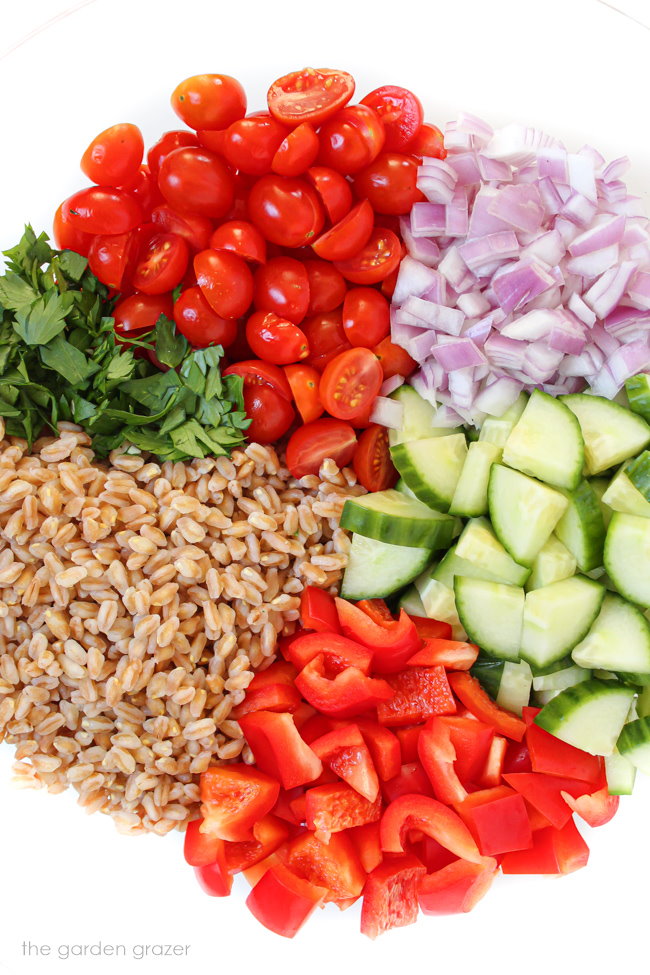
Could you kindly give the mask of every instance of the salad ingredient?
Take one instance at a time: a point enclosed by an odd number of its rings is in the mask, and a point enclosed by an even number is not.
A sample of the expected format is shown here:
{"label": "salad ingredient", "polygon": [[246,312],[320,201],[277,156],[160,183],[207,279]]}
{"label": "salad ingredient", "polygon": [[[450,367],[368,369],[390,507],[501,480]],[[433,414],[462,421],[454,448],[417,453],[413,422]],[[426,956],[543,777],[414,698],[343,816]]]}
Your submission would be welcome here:
{"label": "salad ingredient", "polygon": [[399,153],[383,152],[368,166],[355,176],[354,183],[357,194],[366,198],[377,214],[401,215],[408,214],[414,203],[426,199],[417,187],[417,163],[412,157]]}
{"label": "salad ingredient", "polygon": [[614,682],[609,683],[595,680],[586,681],[562,691],[541,710],[535,720],[540,727],[552,734],[559,734],[562,740],[584,751],[597,755],[608,755],[612,754],[627,718],[634,696],[634,690]]}
{"label": "salad ingredient", "polygon": [[366,348],[355,348],[342,352],[325,367],[320,381],[319,394],[324,407],[331,415],[341,420],[354,420],[366,415],[381,386],[383,378],[381,368],[375,356]]}
{"label": "salad ingredient", "polygon": [[271,116],[262,113],[234,121],[227,129],[223,138],[223,153],[230,166],[247,175],[260,176],[271,171],[273,159],[287,134],[287,129]]}
{"label": "salad ingredient", "polygon": [[289,248],[298,248],[311,243],[319,233],[324,223],[323,209],[316,191],[305,180],[277,175],[267,175],[260,178],[251,189],[248,198],[248,210],[252,221],[268,241]]}
{"label": "salad ingredient", "polygon": [[297,176],[303,174],[315,161],[319,151],[319,140],[314,128],[307,122],[303,122],[290,132],[281,144],[273,157],[272,170],[280,175],[291,176]]}
{"label": "salad ingredient", "polygon": [[162,159],[158,176],[158,186],[164,198],[171,207],[180,211],[186,210],[208,218],[219,218],[225,216],[231,207],[234,199],[234,179],[230,170],[222,158],[202,148],[190,146],[175,149]]}
{"label": "salad ingredient", "polygon": [[218,767],[210,767],[201,778],[201,798],[205,812],[201,830],[220,839],[235,842],[247,841],[251,838],[253,825],[274,807],[279,795],[279,783],[264,773],[241,763]]}
{"label": "salad ingredient", "polygon": [[346,280],[359,285],[370,285],[385,281],[398,268],[402,255],[400,240],[390,229],[375,227],[372,231],[370,237],[364,247],[351,258],[335,262],[336,266]]}
{"label": "salad ingredient", "polygon": [[356,444],[356,436],[352,427],[339,419],[321,418],[305,424],[293,433],[287,445],[286,457],[289,469],[294,477],[298,478],[317,473],[324,462],[329,458],[342,467],[349,463],[354,453]]}
{"label": "salad ingredient", "polygon": [[255,273],[254,298],[255,307],[260,310],[274,312],[295,325],[299,325],[307,313],[310,297],[308,270],[301,262],[292,258],[276,257],[263,264]]}
{"label": "salad ingredient", "polygon": [[[224,318],[217,314],[207,302],[199,286],[194,286],[183,290],[173,305],[173,318],[178,330],[194,348],[205,348],[212,344],[222,345],[226,350],[237,338],[237,320]],[[117,330],[117,306],[114,312]]]}
{"label": "salad ingredient", "polygon": [[[221,224],[211,234],[209,238],[209,246],[213,249],[218,251],[222,250],[231,251],[248,262],[262,264],[266,263],[266,243],[263,237],[253,224],[244,220],[232,220]],[[204,249],[207,244],[196,249]]]}
{"label": "salad ingredient", "polygon": [[431,550],[424,548],[390,544],[354,533],[347,566],[342,586],[341,593],[345,599],[360,600],[385,597],[404,587],[421,575],[431,558]]}
{"label": "salad ingredient", "polygon": [[385,137],[384,125],[378,115],[372,108],[360,104],[343,108],[323,123],[320,129],[320,144],[319,165],[331,168],[344,175],[354,174],[372,162],[383,148]]}
{"label": "salad ingredient", "polygon": [[364,200],[349,211],[342,219],[313,243],[312,247],[318,256],[329,261],[345,260],[352,257],[367,243],[373,227],[374,215],[373,210],[368,200]]}
{"label": "salad ingredient", "polygon": [[446,547],[451,541],[455,523],[452,517],[434,511],[415,498],[407,496],[396,490],[389,489],[360,497],[357,503],[346,505],[342,518],[342,526],[365,536],[384,542],[405,546],[440,548]]}
{"label": "salad ingredient", "polygon": [[216,251],[209,249],[198,253],[194,259],[194,270],[198,284],[204,296],[212,308],[220,317],[233,319],[242,316],[250,306],[253,295],[253,277],[249,268],[242,258],[228,251]]}
{"label": "salad ingredient", "polygon": [[140,251],[131,276],[132,285],[142,294],[164,294],[173,290],[183,279],[188,265],[189,253],[187,244],[183,238],[175,234],[154,234]]}
{"label": "salad ingredient", "polygon": [[253,353],[268,362],[281,365],[291,363],[304,358],[308,355],[308,347],[306,337],[300,328],[291,322],[280,317],[274,312],[258,311],[249,316],[246,326],[246,339]]}
{"label": "salad ingredient", "polygon": [[247,360],[236,363],[224,370],[224,376],[240,376],[243,380],[243,395],[246,414],[252,420],[247,432],[252,441],[258,440],[264,443],[274,442],[284,435],[293,423],[295,415],[291,402],[291,390],[284,374],[278,366],[258,360]]}
{"label": "salad ingredient", "polygon": [[346,294],[343,302],[342,321],[344,332],[347,339],[353,347],[357,346],[373,349],[389,334],[390,326],[390,315],[389,304],[382,294],[373,288],[366,287],[350,288]]}
{"label": "salad ingredient", "polygon": [[344,277],[329,262],[318,260],[311,260],[303,262],[308,278],[309,300],[307,312],[310,316],[318,313],[331,312],[340,306],[346,296],[346,286]]}
{"label": "salad ingredient", "polygon": [[281,77],[270,86],[267,98],[269,109],[273,116],[285,125],[294,126],[307,121],[313,124],[320,123],[343,107],[352,97],[355,87],[354,79],[349,73],[339,70],[306,68]]}
{"label": "salad ingredient", "polygon": [[369,106],[378,114],[382,121],[385,131],[385,144],[387,149],[400,151],[407,147],[423,124],[423,108],[418,98],[409,90],[396,86],[387,85],[376,89],[362,99],[362,104]]}
{"label": "salad ingredient", "polygon": [[122,234],[132,230],[141,222],[142,212],[137,202],[124,190],[108,187],[94,186],[79,191],[67,199],[62,206],[72,228],[90,234]]}
{"label": "salad ingredient", "polygon": [[359,482],[369,491],[381,491],[393,487],[399,477],[390,456],[386,427],[372,424],[360,435],[353,458],[353,466]]}
{"label": "salad ingredient", "polygon": [[185,124],[196,130],[223,130],[245,115],[247,104],[245,91],[237,80],[227,75],[215,74],[200,74],[186,79],[177,86],[171,97],[172,108]]}
{"label": "salad ingredient", "polygon": [[352,207],[353,197],[351,186],[344,176],[329,167],[319,166],[314,166],[307,171],[306,176],[309,182],[313,185],[321,200],[331,224],[337,224]]}
{"label": "salad ingredient", "polygon": [[94,183],[105,186],[120,187],[127,185],[136,177],[144,154],[144,143],[142,134],[138,127],[130,123],[121,123],[112,126],[95,137],[84,153],[81,160],[81,168],[85,175]]}
{"label": "salad ingredient", "polygon": [[320,375],[316,369],[306,363],[293,363],[285,366],[285,373],[290,386],[292,395],[299,413],[304,424],[308,424],[321,416],[324,410],[319,397],[319,391]]}

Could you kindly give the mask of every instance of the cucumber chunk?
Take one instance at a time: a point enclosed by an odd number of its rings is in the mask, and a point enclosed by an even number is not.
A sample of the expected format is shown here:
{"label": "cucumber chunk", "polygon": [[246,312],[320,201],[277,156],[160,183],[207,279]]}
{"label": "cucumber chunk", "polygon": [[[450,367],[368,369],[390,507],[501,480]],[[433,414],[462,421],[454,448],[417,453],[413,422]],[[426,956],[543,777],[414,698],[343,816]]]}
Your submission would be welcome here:
{"label": "cucumber chunk", "polygon": [[479,680],[484,690],[494,699],[497,697],[503,672],[505,666],[505,662],[484,656],[480,653],[478,659],[472,667],[470,673]]}
{"label": "cucumber chunk", "polygon": [[514,422],[508,420],[497,418],[489,417],[482,423],[478,441],[480,443],[489,443],[501,449],[503,449],[514,426]]}
{"label": "cucumber chunk", "polygon": [[453,545],[431,573],[431,577],[452,589],[455,576],[461,575],[496,582],[508,582],[508,580],[501,577],[489,570],[483,565],[461,558],[457,554],[457,545]]}
{"label": "cucumber chunk", "polygon": [[613,754],[605,757],[605,769],[609,795],[632,795],[636,776],[636,767],[627,756],[621,755],[616,749]]}
{"label": "cucumber chunk", "polygon": [[635,767],[650,776],[650,718],[644,717],[627,723],[622,730],[617,744],[617,748],[621,755],[631,761]]}
{"label": "cucumber chunk", "polygon": [[456,606],[454,590],[437,580],[426,575],[416,580],[416,586],[425,609],[425,615],[430,618],[449,623],[452,627],[453,639],[465,639],[467,635],[460,621]]}
{"label": "cucumber chunk", "polygon": [[573,491],[580,482],[585,459],[584,444],[578,420],[568,407],[548,394],[535,389],[528,401],[523,413],[510,434],[503,450],[503,462],[507,465],[551,485]]}
{"label": "cucumber chunk", "polygon": [[607,572],[616,588],[625,598],[646,608],[650,608],[650,519],[616,512],[612,519],[607,533],[604,556],[604,564]]}
{"label": "cucumber chunk", "polygon": [[606,531],[600,503],[594,489],[588,481],[583,480],[575,490],[565,493],[569,503],[567,509],[555,527],[555,534],[558,538],[575,557],[578,568],[583,572],[588,572],[602,566]]}
{"label": "cucumber chunk", "polygon": [[607,477],[593,477],[589,482],[598,500],[605,527],[607,530],[612,513],[612,508],[607,505],[604,501],[604,496],[610,485],[610,483]]}
{"label": "cucumber chunk", "polygon": [[524,611],[521,641],[521,657],[537,667],[545,667],[563,658],[586,636],[598,614],[606,592],[601,585],[582,576],[575,576],[527,593]]}
{"label": "cucumber chunk", "polygon": [[394,391],[391,397],[401,403],[403,407],[403,415],[402,424],[399,430],[389,429],[388,433],[390,446],[404,442],[426,438],[441,437],[458,432],[457,428],[451,429],[434,426],[436,411],[434,407],[428,402],[410,385],[404,384]]}
{"label": "cucumber chunk", "polygon": [[422,617],[426,617],[426,611],[415,585],[410,585],[404,592],[400,598],[398,604],[399,608],[404,610],[408,615]]}
{"label": "cucumber chunk", "polygon": [[646,420],[650,420],[650,375],[646,374],[639,374],[626,380],[625,385],[628,400],[631,410],[640,415]]}
{"label": "cucumber chunk", "polygon": [[395,486],[395,490],[408,497],[416,499],[416,496],[411,490],[402,478],[399,478]]}
{"label": "cucumber chunk", "polygon": [[502,582],[522,587],[530,575],[530,570],[516,563],[497,539],[487,519],[481,517],[470,520],[466,525],[456,544],[456,557],[471,563],[480,569],[485,570]]}
{"label": "cucumber chunk", "polygon": [[585,394],[571,394],[560,397],[561,401],[577,416],[585,443],[585,460],[588,474],[593,475],[608,469],[637,454],[650,443],[650,427],[642,418],[623,407],[602,397]]}
{"label": "cucumber chunk", "polygon": [[572,651],[573,660],[580,666],[586,668],[628,672],[634,674],[650,674],[650,625],[640,610],[615,593],[606,593],[599,613],[587,635]]}
{"label": "cucumber chunk", "polygon": [[420,501],[429,506],[444,512],[448,511],[467,455],[467,443],[463,433],[436,438],[436,437],[396,444],[391,450],[393,461],[401,476]]}
{"label": "cucumber chunk", "polygon": [[502,449],[494,444],[487,442],[476,441],[469,444],[467,456],[454,492],[449,511],[453,514],[465,517],[474,517],[487,513],[488,507],[488,486],[491,467],[496,462],[501,461]]}
{"label": "cucumber chunk", "polygon": [[641,517],[650,518],[650,504],[630,480],[627,473],[628,465],[624,465],[613,478],[602,496],[602,501],[612,510]]}
{"label": "cucumber chunk", "polygon": [[559,492],[528,476],[498,464],[492,466],[488,493],[490,517],[498,539],[518,563],[530,566],[552,533],[557,523],[568,507],[568,500]]}
{"label": "cucumber chunk", "polygon": [[526,583],[526,589],[531,591],[575,575],[577,565],[576,559],[566,547],[555,535],[551,534],[549,538],[533,561],[531,573]]}
{"label": "cucumber chunk", "polygon": [[370,598],[378,598],[387,596],[409,584],[423,571],[431,557],[430,549],[393,545],[371,539],[355,533],[352,538],[347,567],[343,576],[341,594],[344,598],[355,601]]}
{"label": "cucumber chunk", "polygon": [[556,737],[590,754],[607,756],[613,754],[634,696],[633,690],[613,681],[604,682],[592,679],[563,690],[542,709],[535,719],[535,723]]}
{"label": "cucumber chunk", "polygon": [[551,673],[533,677],[533,689],[536,691],[545,691],[550,690],[561,691],[591,678],[591,672],[577,665],[573,665]]}
{"label": "cucumber chunk", "polygon": [[628,465],[626,473],[634,486],[641,494],[646,502],[650,502],[650,451],[645,450],[634,460]]}
{"label": "cucumber chunk", "polygon": [[385,490],[345,501],[340,526],[370,538],[392,544],[414,547],[434,549],[447,548],[451,542],[454,528],[454,518],[429,508],[417,499],[409,498],[395,490]]}
{"label": "cucumber chunk", "polygon": [[517,714],[521,716],[523,707],[529,704],[533,678],[529,665],[524,661],[517,663],[505,661],[496,701],[499,706]]}
{"label": "cucumber chunk", "polygon": [[486,653],[497,658],[517,662],[519,657],[525,596],[522,587],[459,576],[454,579],[454,590],[458,615],[471,640],[475,643]]}

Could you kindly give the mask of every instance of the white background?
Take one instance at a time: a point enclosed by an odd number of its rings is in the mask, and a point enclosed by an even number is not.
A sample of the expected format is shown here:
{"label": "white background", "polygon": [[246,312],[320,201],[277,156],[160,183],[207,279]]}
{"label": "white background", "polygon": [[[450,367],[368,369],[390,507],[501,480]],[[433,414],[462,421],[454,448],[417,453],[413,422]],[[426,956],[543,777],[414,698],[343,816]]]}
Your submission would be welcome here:
{"label": "white background", "polygon": [[[383,83],[401,84],[418,92],[432,121],[441,123],[463,109],[486,117],[493,125],[515,120],[544,127],[576,149],[589,141],[613,158],[628,152],[634,161],[629,184],[649,201],[650,149],[647,102],[650,36],[647,0],[612,0],[628,17],[595,0],[488,0],[374,0],[252,0],[224,3],[219,0],[99,0],[74,7],[59,0],[4,4],[0,50],[2,133],[0,145],[0,248],[15,243],[26,220],[47,230],[57,203],[82,184],[77,165],[84,147],[97,132],[117,121],[136,121],[150,142],[177,123],[168,104],[169,94],[180,79],[205,70],[236,74],[248,88],[250,110],[263,107],[266,88],[277,76],[304,65],[342,67],[356,75],[359,95]],[[11,748],[0,744],[0,819],[2,842],[0,877],[0,973],[30,973],[230,972],[391,973],[413,967],[420,973],[446,972],[605,973],[629,968],[648,971],[643,937],[647,934],[650,788],[644,780],[610,826],[586,834],[593,851],[588,869],[567,878],[501,878],[473,915],[422,920],[414,927],[392,932],[373,944],[358,934],[358,908],[341,915],[333,907],[318,915],[292,943],[268,934],[244,908],[245,884],[237,885],[230,900],[214,900],[202,894],[182,860],[180,836],[124,839],[103,816],[86,817],[70,797],[17,791],[10,782]],[[188,960],[26,960],[20,946],[25,941],[52,946],[93,943],[190,945]]]}

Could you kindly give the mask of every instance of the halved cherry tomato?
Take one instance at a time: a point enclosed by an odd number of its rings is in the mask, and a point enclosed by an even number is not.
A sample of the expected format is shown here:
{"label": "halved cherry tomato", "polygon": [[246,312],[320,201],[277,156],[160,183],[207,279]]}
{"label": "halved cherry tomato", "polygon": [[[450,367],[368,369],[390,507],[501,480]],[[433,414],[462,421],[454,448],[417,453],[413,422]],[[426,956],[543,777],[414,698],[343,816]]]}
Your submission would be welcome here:
{"label": "halved cherry tomato", "polygon": [[319,397],[319,389],[320,375],[315,368],[302,362],[290,364],[285,367],[285,373],[290,385],[295,402],[303,423],[309,423],[321,416],[324,410]]}
{"label": "halved cherry tomato", "polygon": [[359,252],[367,242],[373,229],[374,216],[372,208],[366,199],[351,210],[334,226],[318,238],[312,245],[314,251],[321,258],[332,261],[341,261],[346,260]]}
{"label": "halved cherry tomato", "polygon": [[379,392],[383,379],[382,370],[376,357],[369,349],[355,348],[341,353],[327,365],[321,378],[319,394],[326,411],[338,419],[347,420],[365,415]]}
{"label": "halved cherry tomato", "polygon": [[345,71],[324,68],[320,69],[306,68],[278,78],[270,87],[267,96],[269,109],[273,116],[286,125],[295,126],[306,121],[316,124],[321,123],[345,105],[352,97],[355,86],[353,77]]}
{"label": "halved cherry tomato", "polygon": [[220,218],[227,214],[234,200],[234,179],[232,173],[222,158],[200,147],[186,147],[176,149],[165,156],[161,163],[158,178],[159,187],[166,200],[175,210],[196,213],[205,217]]}
{"label": "halved cherry tomato", "polygon": [[334,224],[339,222],[351,208],[353,200],[352,191],[349,183],[344,176],[333,169],[321,166],[315,166],[307,170],[306,177],[316,190],[322,202],[330,222]]}
{"label": "halved cherry tomato", "polygon": [[148,166],[142,165],[139,169],[134,179],[122,187],[141,207],[143,215],[146,220],[151,220],[153,210],[164,202],[157,183],[157,178],[152,175]]}
{"label": "halved cherry tomato", "polygon": [[135,178],[143,158],[144,144],[142,133],[136,125],[129,123],[119,123],[105,130],[95,137],[84,152],[81,161],[81,169],[92,182],[100,185],[118,187]]}
{"label": "halved cherry tomato", "polygon": [[151,221],[164,232],[174,234],[184,239],[190,248],[194,251],[200,251],[206,249],[209,245],[210,235],[213,229],[213,224],[207,217],[203,217],[197,214],[179,213],[167,205],[163,204],[154,208],[151,213]]}
{"label": "halved cherry tomato", "polygon": [[346,293],[343,305],[343,329],[348,340],[352,346],[373,349],[390,333],[390,306],[385,297],[375,289],[367,287],[350,288]]}
{"label": "halved cherry tomato", "polygon": [[238,318],[245,314],[251,303],[253,295],[253,275],[242,258],[230,252],[207,249],[196,255],[194,259],[194,268],[198,284],[211,307],[223,318]]}
{"label": "halved cherry tomato", "polygon": [[246,338],[253,353],[266,361],[280,365],[284,365],[305,358],[309,352],[306,337],[299,327],[286,319],[279,317],[274,311],[257,311],[249,317],[246,326]]}
{"label": "halved cherry tomato", "polygon": [[187,268],[189,257],[189,250],[185,239],[173,233],[159,233],[149,238],[139,256],[132,275],[133,286],[139,291],[148,294],[161,294],[173,290],[181,281]]}
{"label": "halved cherry tomato", "polygon": [[[259,311],[273,312],[296,325],[300,324],[305,317],[309,302],[309,280],[307,272],[302,262],[290,257],[274,257],[256,270],[254,281],[254,304]],[[295,361],[293,358],[285,361]]]}
{"label": "halved cherry tomato", "polygon": [[94,238],[93,234],[87,233],[78,229],[71,224],[69,213],[66,208],[67,201],[63,201],[56,210],[53,220],[53,234],[56,247],[61,250],[68,249],[87,257]]}
{"label": "halved cherry tomato", "polygon": [[418,164],[412,157],[394,152],[383,152],[374,161],[355,176],[354,185],[358,197],[367,199],[376,213],[392,215],[407,214],[415,202],[426,199],[416,185]]}
{"label": "halved cherry tomato", "polygon": [[299,428],[292,435],[288,443],[286,453],[286,463],[293,476],[298,479],[308,474],[317,474],[324,460],[331,459],[341,468],[346,466],[352,459],[356,445],[356,436],[352,427],[348,424],[335,419],[321,418]]}
{"label": "halved cherry tomato", "polygon": [[414,370],[418,365],[407,352],[402,347],[391,342],[389,335],[387,337],[374,347],[373,351],[377,358],[381,366],[384,379],[392,378],[394,376],[399,375],[407,378]]}
{"label": "halved cherry tomato", "polygon": [[401,260],[402,251],[399,239],[392,231],[381,227],[375,227],[372,231],[369,239],[363,248],[355,255],[348,260],[335,262],[335,265],[347,280],[357,284],[368,285],[381,282],[397,268]]}
{"label": "halved cherry tomato", "polygon": [[223,766],[212,766],[203,773],[200,781],[202,808],[206,830],[224,840],[240,841],[252,839],[252,829],[255,823],[268,813],[275,804],[279,794],[279,783],[269,775],[259,769],[240,763]]}
{"label": "halved cherry tomato", "polygon": [[272,174],[259,179],[252,188],[248,200],[249,213],[252,220],[268,241],[286,247],[296,248],[312,242],[320,231],[324,222],[323,209],[316,191],[304,180]]}
{"label": "halved cherry tomato", "polygon": [[418,98],[411,91],[398,86],[385,85],[372,91],[362,99],[361,104],[371,107],[381,119],[384,125],[386,139],[385,144],[387,149],[400,151],[413,139],[423,123],[423,107]]}
{"label": "halved cherry tomato", "polygon": [[113,310],[114,328],[118,336],[136,336],[152,329],[162,314],[171,319],[173,312],[173,303],[171,294],[150,295],[136,293],[120,300]]}
{"label": "halved cherry tomato", "polygon": [[171,96],[172,109],[190,128],[210,130],[227,128],[231,124],[245,115],[247,103],[245,91],[237,80],[227,75],[215,74],[201,74],[186,79],[177,86]]}
{"label": "halved cherry tomato", "polygon": [[319,260],[309,260],[302,263],[307,273],[309,289],[309,304],[307,310],[308,315],[331,312],[342,304],[346,293],[346,283],[344,278],[330,262]]}
{"label": "halved cherry tomato", "polygon": [[291,390],[284,374],[279,367],[256,360],[248,360],[232,365],[223,371],[223,376],[240,375],[244,380],[244,402],[247,415],[253,420],[247,431],[247,437],[251,442],[272,443],[285,434],[294,421],[295,413],[291,403]]}
{"label": "halved cherry tomato", "polygon": [[178,148],[198,145],[198,141],[196,133],[183,130],[173,130],[163,134],[159,140],[148,150],[147,157],[147,163],[153,179],[157,179],[160,166],[163,160],[169,153]]}
{"label": "halved cherry tomato", "polygon": [[[118,291],[122,289],[127,268],[133,258],[134,242],[133,233],[114,235],[98,235],[93,238],[88,251],[88,264],[91,271],[102,283]],[[168,291],[172,288],[166,288],[161,291]]]}
{"label": "halved cherry tomato", "polygon": [[223,151],[228,162],[235,168],[243,173],[259,176],[270,172],[274,156],[287,134],[287,128],[270,115],[262,113],[238,120],[229,126],[225,132]]}
{"label": "halved cherry tomato", "polygon": [[352,348],[345,336],[342,325],[342,310],[338,308],[329,312],[312,315],[300,324],[307,338],[310,350],[309,363],[321,373],[329,363],[342,352]]}
{"label": "halved cherry tomato", "polygon": [[250,222],[243,220],[230,220],[217,227],[210,238],[209,245],[212,249],[230,251],[241,257],[246,261],[263,264],[266,260],[266,243],[257,228]]}
{"label": "halved cherry tomato", "polygon": [[292,400],[292,394],[291,389],[283,370],[277,366],[260,360],[252,359],[237,362],[223,371],[224,376],[232,374],[242,376],[245,381],[244,386],[256,386],[267,385],[290,404]]}
{"label": "halved cherry tomato", "polygon": [[123,190],[111,187],[93,186],[77,192],[67,199],[63,205],[66,212],[66,221],[77,230],[92,234],[104,234],[108,235],[128,233],[142,222],[142,211],[136,200]]}
{"label": "halved cherry tomato", "polygon": [[382,491],[392,487],[397,483],[399,475],[392,462],[388,442],[388,436],[386,428],[373,423],[360,436],[353,460],[353,466],[359,482],[370,492]]}
{"label": "halved cherry tomato", "polygon": [[344,108],[324,123],[319,130],[320,144],[319,163],[346,175],[355,173],[371,163],[383,148],[385,139],[384,125],[374,109],[364,105],[356,105]]}
{"label": "halved cherry tomato", "polygon": [[419,129],[409,143],[404,147],[406,151],[421,158],[425,157],[445,159],[447,155],[444,145],[444,136],[440,129],[434,125],[425,122]]}
{"label": "halved cherry tomato", "polygon": [[304,122],[289,133],[280,145],[272,160],[272,170],[278,174],[288,176],[298,176],[305,172],[314,162],[319,152],[319,142],[318,137],[314,129],[308,122]]}
{"label": "halved cherry tomato", "polygon": [[173,313],[174,320],[178,329],[187,339],[194,348],[202,348],[212,344],[218,344],[227,347],[235,340],[237,333],[237,319],[226,319],[218,315],[207,302],[201,290],[197,285],[184,290],[179,296],[174,304]]}

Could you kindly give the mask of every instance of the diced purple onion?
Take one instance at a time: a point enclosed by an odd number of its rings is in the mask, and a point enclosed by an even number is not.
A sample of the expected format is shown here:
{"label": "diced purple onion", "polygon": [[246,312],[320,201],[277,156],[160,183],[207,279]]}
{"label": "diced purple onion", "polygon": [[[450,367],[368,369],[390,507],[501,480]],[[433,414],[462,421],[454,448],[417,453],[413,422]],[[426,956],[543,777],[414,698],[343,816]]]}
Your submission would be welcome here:
{"label": "diced purple onion", "polygon": [[404,409],[403,404],[397,400],[378,395],[374,400],[372,409],[370,415],[370,421],[389,428],[398,429],[402,426]]}
{"label": "diced purple onion", "polygon": [[405,377],[400,375],[396,375],[386,379],[380,388],[379,395],[386,397],[391,396],[389,395],[405,383]]}

